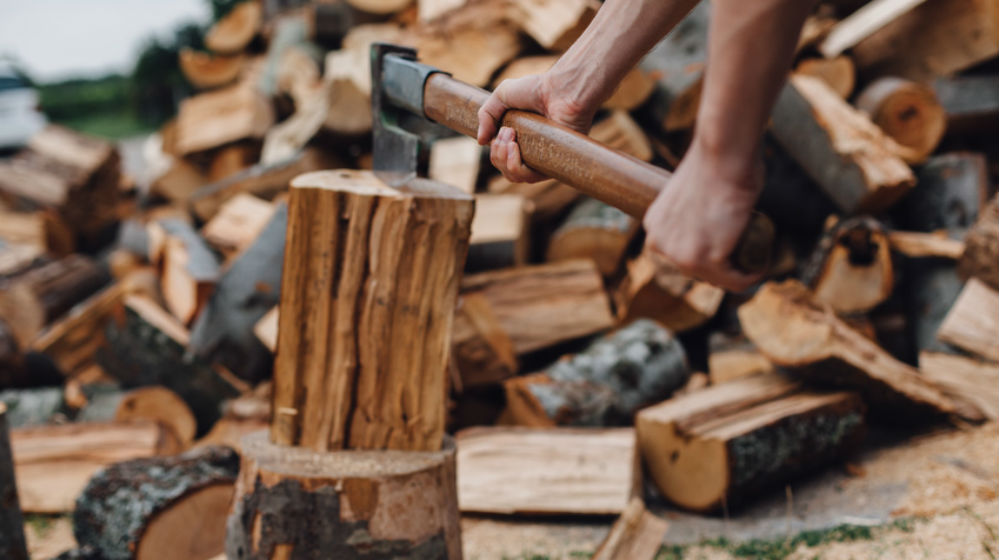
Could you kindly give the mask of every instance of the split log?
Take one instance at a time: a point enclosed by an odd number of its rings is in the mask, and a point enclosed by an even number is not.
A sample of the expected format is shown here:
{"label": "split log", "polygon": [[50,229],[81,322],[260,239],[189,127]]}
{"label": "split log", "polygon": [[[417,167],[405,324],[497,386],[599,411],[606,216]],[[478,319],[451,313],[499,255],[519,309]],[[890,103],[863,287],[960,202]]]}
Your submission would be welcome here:
{"label": "split log", "polygon": [[653,560],[659,551],[669,527],[667,522],[647,511],[641,497],[633,497],[594,554],[592,560]]}
{"label": "split log", "polygon": [[971,279],[964,287],[954,304],[940,325],[937,336],[940,340],[992,361],[999,361],[999,293],[977,279]]}
{"label": "split log", "polygon": [[511,337],[502,328],[488,300],[480,294],[473,293],[460,296],[452,329],[452,360],[459,373],[462,390],[469,388],[497,383],[514,376],[519,368]]}
{"label": "split log", "polygon": [[47,261],[44,251],[40,248],[35,246],[8,242],[0,238],[0,280],[7,279],[25,271],[30,268],[37,266]]}
{"label": "split log", "polygon": [[855,103],[858,109],[868,114],[873,122],[899,144],[912,150],[912,157],[906,160],[910,163],[921,163],[934,151],[943,137],[947,124],[946,112],[929,86],[899,78],[887,76],[868,84],[858,96]]}
{"label": "split log", "polygon": [[819,50],[824,57],[831,58],[837,56],[858,44],[895,20],[903,16],[908,12],[927,0],[874,0],[864,5],[832,27],[819,46]]}
{"label": "split log", "polygon": [[715,385],[760,374],[771,374],[776,371],[774,365],[750,342],[743,336],[731,336],[718,332],[711,335],[708,341],[708,372],[711,385]]}
{"label": "split log", "polygon": [[412,4],[413,0],[345,0],[349,5],[362,12],[370,14],[383,15],[387,15],[394,14],[403,10]]}
{"label": "split log", "polygon": [[859,444],[865,431],[865,406],[857,394],[842,392],[824,394],[801,391],[799,385],[774,374],[732,381],[673,399],[641,411],[636,419],[636,433],[646,468],[662,495],[677,506],[694,511],[712,511],[737,506],[772,485],[785,482],[797,475],[823,466],[846,454]]}
{"label": "split log", "polygon": [[285,254],[285,232],[288,222],[288,206],[284,203],[277,203],[269,221],[257,237],[225,271],[217,284],[216,289],[192,327],[189,350],[198,356],[223,364],[241,378],[252,382],[264,378],[269,374],[272,363],[271,353],[259,343],[252,330],[263,315],[278,303],[281,286],[282,261]]}
{"label": "split log", "polygon": [[256,163],[260,157],[261,149],[259,143],[255,141],[242,141],[224,146],[213,153],[208,169],[207,177],[208,181],[213,183],[222,180],[239,172]]}
{"label": "split log", "polygon": [[907,151],[886,135],[864,115],[847,104],[820,79],[794,74],[779,96],[772,115],[771,130],[776,139],[844,212],[851,213],[882,210],[895,202],[915,184],[914,174],[898,154]]}
{"label": "split log", "polygon": [[240,53],[245,49],[261,29],[263,22],[263,13],[261,4],[254,0],[250,0],[237,5],[226,15],[212,26],[205,36],[205,45],[215,53],[231,55]]}
{"label": "split log", "polygon": [[178,220],[164,220],[157,223],[166,233],[163,247],[161,287],[167,308],[183,325],[190,325],[214,291],[220,275],[219,260],[202,238],[189,224]]}
{"label": "split log", "polygon": [[693,127],[699,107],[703,80],[703,71],[707,62],[708,30],[711,9],[708,2],[699,2],[649,53],[641,62],[640,67],[658,77],[652,99],[653,113],[660,127],[667,132],[686,130]]}
{"label": "split log", "polygon": [[987,136],[999,128],[999,75],[965,76],[954,78],[938,79],[933,82],[933,89],[947,116],[947,134],[956,137],[972,135]]}
{"label": "split log", "polygon": [[120,281],[104,289],[76,305],[62,318],[52,324],[37,336],[31,346],[32,350],[46,355],[52,360],[64,375],[72,378],[93,364],[96,350],[105,343],[104,330],[114,309],[118,307],[126,292],[126,285]]}
{"label": "split log", "polygon": [[647,251],[643,251],[638,257],[628,263],[628,272],[615,291],[615,299],[619,323],[628,322],[641,317],[653,319],[674,332],[681,332],[692,329],[703,324],[716,314],[724,296],[723,290],[707,283],[694,280],[680,273],[673,267]]}
{"label": "split log", "polygon": [[274,409],[271,437],[276,442],[323,450],[343,448],[437,450],[444,432],[446,383],[452,319],[474,209],[471,196],[444,185],[417,178],[404,190],[387,187],[369,172],[341,170],[306,174],[292,181],[280,308],[278,348],[275,364]]}
{"label": "split log", "polygon": [[29,427],[11,431],[11,438],[19,495],[23,511],[35,513],[59,513],[73,511],[74,501],[86,485],[88,480],[100,469],[116,462],[142,457],[175,453],[180,450],[173,446],[163,427],[153,421],[122,423],[78,423]]}
{"label": "split log", "polygon": [[75,245],[74,233],[58,214],[51,209],[31,212],[12,212],[0,208],[0,238],[9,243],[33,246],[53,256],[63,256],[73,252]]}
{"label": "split log", "polygon": [[[496,22],[494,18],[485,18],[480,21],[470,21],[467,26],[456,26],[445,35],[434,32],[428,32],[418,37],[415,42],[422,62],[450,73],[458,80],[481,87],[489,84],[493,74],[505,64],[517,56],[524,46],[515,27],[501,20]],[[554,5],[561,11],[563,4]]]}
{"label": "split log", "polygon": [[[629,501],[641,487],[634,428],[597,429],[565,428],[482,427],[463,430],[457,434],[458,458],[458,503],[462,512],[498,514],[537,514],[616,515],[624,511]],[[536,474],[547,473],[543,478]]]}
{"label": "split log", "polygon": [[481,294],[490,304],[502,329],[511,337],[515,352],[519,355],[553,346],[560,343],[599,333],[612,327],[614,322],[600,275],[592,261],[578,260],[505,270],[484,272],[466,277],[462,282],[461,294]]}
{"label": "split log", "polygon": [[999,51],[999,20],[996,16],[996,4],[990,0],[927,0],[858,43],[852,50],[852,56],[865,79],[886,75],[897,76],[920,82],[928,82],[935,78],[949,75],[995,56]]}
{"label": "split log", "polygon": [[460,527],[455,485],[455,450],[453,440],[445,440],[439,451],[351,450],[320,452],[300,447],[288,447],[271,443],[264,431],[244,438],[241,465],[232,512],[227,522],[226,553],[228,558],[240,560],[280,558],[365,558],[374,553],[389,558],[461,559]]}
{"label": "split log", "polygon": [[476,211],[472,221],[469,252],[466,266],[466,270],[479,270],[521,266],[527,263],[530,250],[529,219],[527,211],[527,203],[522,196],[513,194],[476,194],[475,199]]}
{"label": "split log", "polygon": [[550,238],[546,256],[546,261],[559,261],[588,258],[595,262],[598,269],[605,278],[613,276],[618,270],[639,225],[635,219],[621,211],[595,199],[587,198],[574,207],[565,220]]}
{"label": "split log", "polygon": [[27,546],[23,530],[24,522],[19,501],[15,478],[14,462],[11,449],[9,429],[6,419],[7,413],[5,405],[0,402],[0,557],[11,560],[28,560]]}
{"label": "split log", "polygon": [[266,348],[273,353],[276,349],[277,345],[277,333],[279,321],[279,310],[276,305],[264,315],[254,326],[254,334]]}
{"label": "split log", "polygon": [[6,389],[0,393],[0,401],[6,409],[6,419],[8,427],[12,429],[65,422],[73,411],[67,404],[64,396],[65,390],[60,387],[42,387],[29,389]]}
{"label": "split log", "polygon": [[816,301],[842,313],[866,312],[887,300],[893,292],[894,276],[890,246],[884,227],[875,219],[868,217],[856,217],[835,222],[823,235],[802,271],[802,281],[814,291]]}
{"label": "split log", "polygon": [[958,263],[958,272],[964,278],[976,278],[989,285],[994,289],[999,289],[999,198],[993,197],[982,210],[978,219],[965,236],[965,249]]}
{"label": "split log", "polygon": [[188,356],[189,335],[186,329],[171,315],[151,300],[143,296],[129,295],[124,298],[122,307],[114,312],[114,319],[104,330],[108,345],[98,350],[97,363],[126,389],[156,385],[168,387],[184,400],[196,417],[199,434],[205,433],[219,416],[219,405],[226,399],[240,394],[239,381],[221,367],[211,366],[199,359]]}
{"label": "split log", "polygon": [[118,152],[110,142],[81,134],[56,125],[50,125],[31,138],[27,148],[8,160],[0,163],[0,201],[6,202],[15,210],[54,209],[67,227],[71,227],[84,247],[96,244],[107,228],[117,221],[117,204],[121,197],[119,186],[120,173]]}
{"label": "split log", "polygon": [[766,283],[750,301],[739,308],[738,315],[745,334],[771,362],[815,383],[848,387],[858,390],[872,406],[878,406],[875,412],[885,414],[926,412],[947,414],[956,412],[955,404],[934,385],[926,380],[913,368],[895,359],[863,334],[849,326],[827,307],[817,303],[805,287],[796,281],[790,280],[781,283]]}
{"label": "split log", "polygon": [[189,199],[191,210],[200,220],[207,222],[216,214],[223,203],[239,193],[247,193],[266,199],[271,199],[287,189],[291,180],[300,174],[336,166],[336,162],[328,157],[323,151],[315,149],[306,149],[289,159],[270,165],[256,165],[217,183],[207,185],[191,195]]}
{"label": "split log", "polygon": [[275,211],[275,205],[249,194],[240,193],[223,204],[216,215],[202,227],[201,234],[205,240],[224,255],[227,261],[232,259],[252,244],[270,221]]}
{"label": "split log", "polygon": [[572,0],[558,3],[541,0],[513,0],[513,18],[524,32],[546,49],[553,51],[564,51],[579,37],[592,20],[600,4],[592,0]]}
{"label": "split log", "polygon": [[952,239],[947,235],[946,231],[942,230],[930,233],[897,231],[887,232],[888,242],[892,250],[911,258],[940,258],[954,260],[960,259],[965,252],[966,246],[963,241]]}
{"label": "split log", "polygon": [[274,110],[269,100],[256,91],[250,84],[241,83],[232,86],[203,93],[185,100],[181,103],[177,119],[177,131],[176,148],[180,153],[185,155],[218,147],[228,143],[246,139],[261,139],[275,122]]}
{"label": "split log", "polygon": [[260,159],[260,163],[266,165],[282,161],[302,150],[311,140],[319,134],[329,114],[328,104],[323,86],[319,84],[314,88],[305,91],[295,102],[295,113],[273,128],[265,135]]}
{"label": "split log", "polygon": [[458,137],[446,138],[434,141],[430,149],[428,175],[430,179],[453,186],[462,191],[470,194],[474,193],[483,154],[482,148],[474,138],[460,136]]}
{"label": "split log", "polygon": [[651,161],[653,156],[651,145],[643,130],[631,117],[626,111],[617,110],[613,112],[607,117],[596,123],[589,132],[589,136],[595,140],[612,148],[644,161]]}
{"label": "split log", "polygon": [[173,158],[164,172],[156,177],[150,184],[150,194],[163,198],[170,202],[179,203],[186,202],[189,197],[200,188],[209,183],[207,176],[200,168],[183,158]]}
{"label": "split log", "polygon": [[194,440],[196,429],[196,421],[193,413],[183,400],[174,392],[162,386],[152,386],[123,391],[116,389],[97,392],[89,397],[86,403],[73,418],[76,422],[130,422],[144,420],[156,422],[166,429],[168,438],[173,442],[164,445],[179,451],[188,448]]}
{"label": "split log", "polygon": [[264,382],[250,392],[244,394],[225,403],[223,407],[222,417],[214,424],[210,432],[196,442],[196,446],[217,445],[225,445],[241,452],[243,439],[252,433],[267,429],[270,423],[271,415],[272,383]]}
{"label": "split log", "polygon": [[323,126],[336,135],[358,135],[370,132],[372,125],[371,104],[370,100],[371,88],[369,49],[358,47],[344,49],[328,53],[325,62],[324,84],[326,84],[328,105],[326,118]]}
{"label": "split log", "polygon": [[0,282],[0,316],[5,318],[21,345],[27,347],[32,343],[44,327],[68,311],[75,305],[109,283],[109,273],[88,257],[74,254],[29,270]]}
{"label": "split log", "polygon": [[488,183],[488,192],[496,194],[514,194],[522,196],[528,203],[528,210],[532,223],[542,223],[547,222],[560,215],[582,196],[580,192],[574,188],[552,179],[548,179],[535,183],[512,183],[502,176],[498,176]]}
{"label": "split log", "polygon": [[795,73],[814,77],[820,79],[843,99],[848,99],[853,91],[855,84],[855,67],[852,60],[847,56],[839,56],[830,59],[820,58],[804,59],[795,66]]}
{"label": "split log", "polygon": [[981,413],[982,417],[994,421],[999,419],[999,365],[993,362],[984,362],[958,355],[934,352],[920,352],[919,357],[919,369],[922,374],[942,388],[944,392],[956,400],[974,407]]}
{"label": "split log", "polygon": [[187,81],[197,89],[209,89],[227,85],[235,81],[243,68],[244,61],[242,54],[230,55],[215,55],[186,48],[182,48],[179,53],[179,66]]}
{"label": "split log", "polygon": [[595,342],[579,354],[562,359],[542,373],[511,379],[503,383],[507,399],[507,418],[520,425],[539,427],[562,425],[599,427],[630,424],[636,411],[650,404],[664,399],[686,383],[690,373],[684,349],[668,330],[649,320],[638,320]]}
{"label": "split log", "polygon": [[174,457],[143,458],[117,463],[97,473],[89,482],[77,500],[73,516],[74,535],[81,546],[91,546],[108,560],[145,559],[212,559],[224,550],[226,516],[230,507],[240,458],[233,450],[223,447],[205,447]]}

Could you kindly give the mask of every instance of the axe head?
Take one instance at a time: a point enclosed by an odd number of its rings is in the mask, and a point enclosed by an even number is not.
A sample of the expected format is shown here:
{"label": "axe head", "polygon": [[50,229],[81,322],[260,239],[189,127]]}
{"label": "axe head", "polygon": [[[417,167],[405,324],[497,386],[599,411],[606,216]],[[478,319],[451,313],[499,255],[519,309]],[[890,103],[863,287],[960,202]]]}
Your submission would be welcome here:
{"label": "axe head", "polygon": [[441,70],[416,62],[416,50],[406,47],[375,42],[371,49],[373,148],[373,171],[387,185],[399,187],[418,176],[425,170],[427,148],[433,139],[453,134],[445,128],[432,122],[426,117],[423,107],[423,92],[427,77]]}

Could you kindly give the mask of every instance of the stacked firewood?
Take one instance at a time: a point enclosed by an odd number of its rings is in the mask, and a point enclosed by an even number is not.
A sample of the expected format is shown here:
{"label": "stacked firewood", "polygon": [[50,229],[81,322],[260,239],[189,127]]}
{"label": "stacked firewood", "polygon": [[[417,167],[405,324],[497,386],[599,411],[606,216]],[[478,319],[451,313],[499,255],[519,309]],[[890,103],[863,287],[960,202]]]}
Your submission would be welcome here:
{"label": "stacked firewood", "polygon": [[[803,30],[793,74],[778,99],[765,142],[766,186],[759,206],[776,221],[780,242],[766,282],[751,294],[733,294],[683,275],[643,250],[641,223],[554,180],[516,185],[498,175],[474,140],[457,136],[436,141],[429,155],[429,176],[475,195],[476,204],[468,260],[452,325],[450,429],[458,434],[459,503],[467,512],[623,514],[600,558],[640,558],[635,532],[663,533],[665,527],[633,500],[642,470],[674,505],[704,513],[732,507],[791,477],[841,459],[861,443],[867,422],[999,419],[999,204],[996,197],[995,132],[999,123],[999,33],[986,0],[822,2]],[[268,425],[288,211],[285,199],[290,179],[311,170],[371,168],[369,46],[374,40],[414,46],[423,60],[479,87],[546,70],[578,36],[600,6],[591,0],[351,0],[338,1],[265,0],[240,4],[204,37],[208,52],[182,51],[180,66],[198,93],[181,104],[177,116],[147,144],[148,182],[124,177],[114,145],[52,125],[0,166],[0,397],[6,407],[21,507],[26,512],[75,512],[76,537],[96,557],[154,556],[166,546],[188,559],[219,554],[237,463],[218,443],[238,449],[241,436]],[[710,6],[704,1],[630,73],[599,114],[589,135],[638,159],[675,167],[690,141],[699,103]],[[112,504],[142,503],[141,512]]]}

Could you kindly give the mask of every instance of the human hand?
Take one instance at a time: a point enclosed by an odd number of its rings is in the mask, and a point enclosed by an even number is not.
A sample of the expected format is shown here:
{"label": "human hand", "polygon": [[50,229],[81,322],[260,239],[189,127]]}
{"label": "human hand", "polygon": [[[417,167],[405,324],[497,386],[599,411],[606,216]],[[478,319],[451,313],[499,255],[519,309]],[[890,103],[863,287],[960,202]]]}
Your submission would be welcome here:
{"label": "human hand", "polygon": [[529,183],[541,181],[546,178],[523,164],[514,129],[499,126],[505,112],[510,109],[520,109],[538,113],[557,123],[561,124],[585,134],[589,128],[596,110],[576,103],[557,86],[548,73],[502,81],[478,112],[479,125],[477,139],[481,146],[491,142],[490,159],[494,166],[509,180],[514,182]]}
{"label": "human hand", "polygon": [[657,197],[646,213],[643,223],[647,233],[645,247],[665,258],[683,273],[731,291],[743,291],[759,281],[763,274],[748,274],[734,269],[730,262],[730,257],[750,219],[753,207],[762,189],[763,181],[762,161],[755,160],[748,164],[726,165],[695,143],[681,162],[668,185]]}

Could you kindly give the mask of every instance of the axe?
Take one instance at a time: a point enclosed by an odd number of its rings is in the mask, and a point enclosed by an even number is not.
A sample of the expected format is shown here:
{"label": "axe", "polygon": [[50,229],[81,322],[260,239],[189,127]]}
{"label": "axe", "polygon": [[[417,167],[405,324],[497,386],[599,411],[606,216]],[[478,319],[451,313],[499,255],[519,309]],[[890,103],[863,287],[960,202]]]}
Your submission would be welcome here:
{"label": "axe", "polygon": [[[428,143],[435,138],[449,134],[443,127],[475,138],[478,127],[477,112],[490,94],[486,91],[453,79],[448,73],[418,62],[415,49],[375,42],[371,48],[374,171],[378,177],[391,186],[400,186],[418,175]],[[640,220],[660,190],[671,178],[670,172],[603,145],[582,134],[533,113],[511,110],[505,113],[501,125],[514,128],[524,163],[536,171],[565,183]],[[766,216],[755,212],[731,256],[733,266],[746,272],[761,272],[767,269],[774,240],[774,226]]]}

